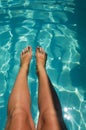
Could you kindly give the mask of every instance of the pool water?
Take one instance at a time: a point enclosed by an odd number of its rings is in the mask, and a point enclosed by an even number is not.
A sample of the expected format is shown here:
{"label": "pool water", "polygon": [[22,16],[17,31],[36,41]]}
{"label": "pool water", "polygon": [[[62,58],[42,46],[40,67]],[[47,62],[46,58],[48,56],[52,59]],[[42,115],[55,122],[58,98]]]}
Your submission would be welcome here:
{"label": "pool water", "polygon": [[29,45],[33,47],[33,57],[31,63],[30,70],[30,74],[28,78],[28,83],[29,83],[32,101],[32,109],[31,107],[32,114],[35,124],[37,124],[38,118],[38,108],[37,104],[38,92],[38,84],[37,77],[35,71],[36,71],[35,62],[35,51],[37,46],[41,46],[47,52],[48,56],[46,68],[47,72],[56,91],[59,97],[62,107],[63,117],[68,129],[69,130],[86,130],[86,43],[86,14],[86,2],[81,2],[77,0],[62,0],[64,1],[58,0],[32,0],[34,1],[26,0],[1,0],[0,3],[0,130],[3,130],[5,127],[7,115],[7,107],[8,99],[10,94],[19,69],[20,61],[19,57],[22,50]]}

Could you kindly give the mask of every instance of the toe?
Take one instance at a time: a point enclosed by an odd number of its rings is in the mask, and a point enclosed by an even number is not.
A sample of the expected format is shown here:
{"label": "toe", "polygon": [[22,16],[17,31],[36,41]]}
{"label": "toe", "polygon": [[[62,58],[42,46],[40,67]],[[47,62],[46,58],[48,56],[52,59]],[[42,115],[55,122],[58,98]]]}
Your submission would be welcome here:
{"label": "toe", "polygon": [[23,55],[27,53],[32,51],[32,48],[29,46],[23,50],[21,54]]}
{"label": "toe", "polygon": [[24,53],[26,53],[30,50],[27,48],[29,47],[25,48]]}
{"label": "toe", "polygon": [[37,47],[37,52],[40,53],[44,53],[44,52],[43,48],[39,47]]}
{"label": "toe", "polygon": [[28,52],[31,52],[32,50],[32,49],[29,45],[27,48]]}
{"label": "toe", "polygon": [[43,48],[41,48],[41,53],[44,54],[45,53]]}
{"label": "toe", "polygon": [[37,46],[36,51],[39,51],[40,49],[40,47],[38,47]]}
{"label": "toe", "polygon": [[24,53],[24,49],[21,54],[22,56]]}
{"label": "toe", "polygon": [[22,51],[22,55],[24,55],[26,53],[27,49],[26,48]]}

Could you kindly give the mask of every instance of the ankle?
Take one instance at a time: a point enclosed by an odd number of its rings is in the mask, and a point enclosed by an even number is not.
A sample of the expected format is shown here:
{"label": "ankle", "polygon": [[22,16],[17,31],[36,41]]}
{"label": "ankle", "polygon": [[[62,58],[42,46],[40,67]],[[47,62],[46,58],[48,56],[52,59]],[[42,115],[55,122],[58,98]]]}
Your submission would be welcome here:
{"label": "ankle", "polygon": [[45,72],[45,67],[41,65],[40,65],[38,66],[37,67],[37,73],[38,75]]}
{"label": "ankle", "polygon": [[23,72],[28,73],[29,68],[28,67],[26,64],[24,64],[20,66],[20,70]]}

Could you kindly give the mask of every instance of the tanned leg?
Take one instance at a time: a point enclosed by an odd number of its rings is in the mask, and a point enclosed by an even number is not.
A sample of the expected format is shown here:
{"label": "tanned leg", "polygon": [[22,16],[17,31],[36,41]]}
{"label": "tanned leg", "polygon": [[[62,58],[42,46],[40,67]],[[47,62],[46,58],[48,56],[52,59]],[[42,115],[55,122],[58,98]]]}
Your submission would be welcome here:
{"label": "tanned leg", "polygon": [[39,110],[40,112],[38,124],[38,130],[61,130],[58,118],[56,112],[54,105],[52,96],[51,92],[49,79],[46,72],[45,67],[46,58],[46,54],[42,48],[37,48],[36,53],[37,68],[37,72],[39,83],[38,101],[39,105]]}
{"label": "tanned leg", "polygon": [[11,94],[10,97],[8,105],[8,118],[6,128],[6,130],[35,130],[34,122],[33,122],[30,110],[31,101],[30,100],[30,93],[28,87],[28,83],[27,79],[28,71],[30,70],[28,70],[30,63],[30,62],[32,55],[32,51],[31,47],[27,47],[21,54],[21,64],[19,72],[17,77]]}

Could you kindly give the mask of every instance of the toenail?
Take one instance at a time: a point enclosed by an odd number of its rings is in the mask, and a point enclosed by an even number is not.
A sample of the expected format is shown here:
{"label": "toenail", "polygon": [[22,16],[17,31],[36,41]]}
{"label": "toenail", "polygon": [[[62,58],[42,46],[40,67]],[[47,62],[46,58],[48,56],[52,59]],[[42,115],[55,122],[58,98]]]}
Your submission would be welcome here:
{"label": "toenail", "polygon": [[30,49],[29,45],[28,48],[29,49]]}
{"label": "toenail", "polygon": [[24,54],[24,51],[22,51],[22,54]]}
{"label": "toenail", "polygon": [[42,48],[39,47],[39,52],[42,52]]}

